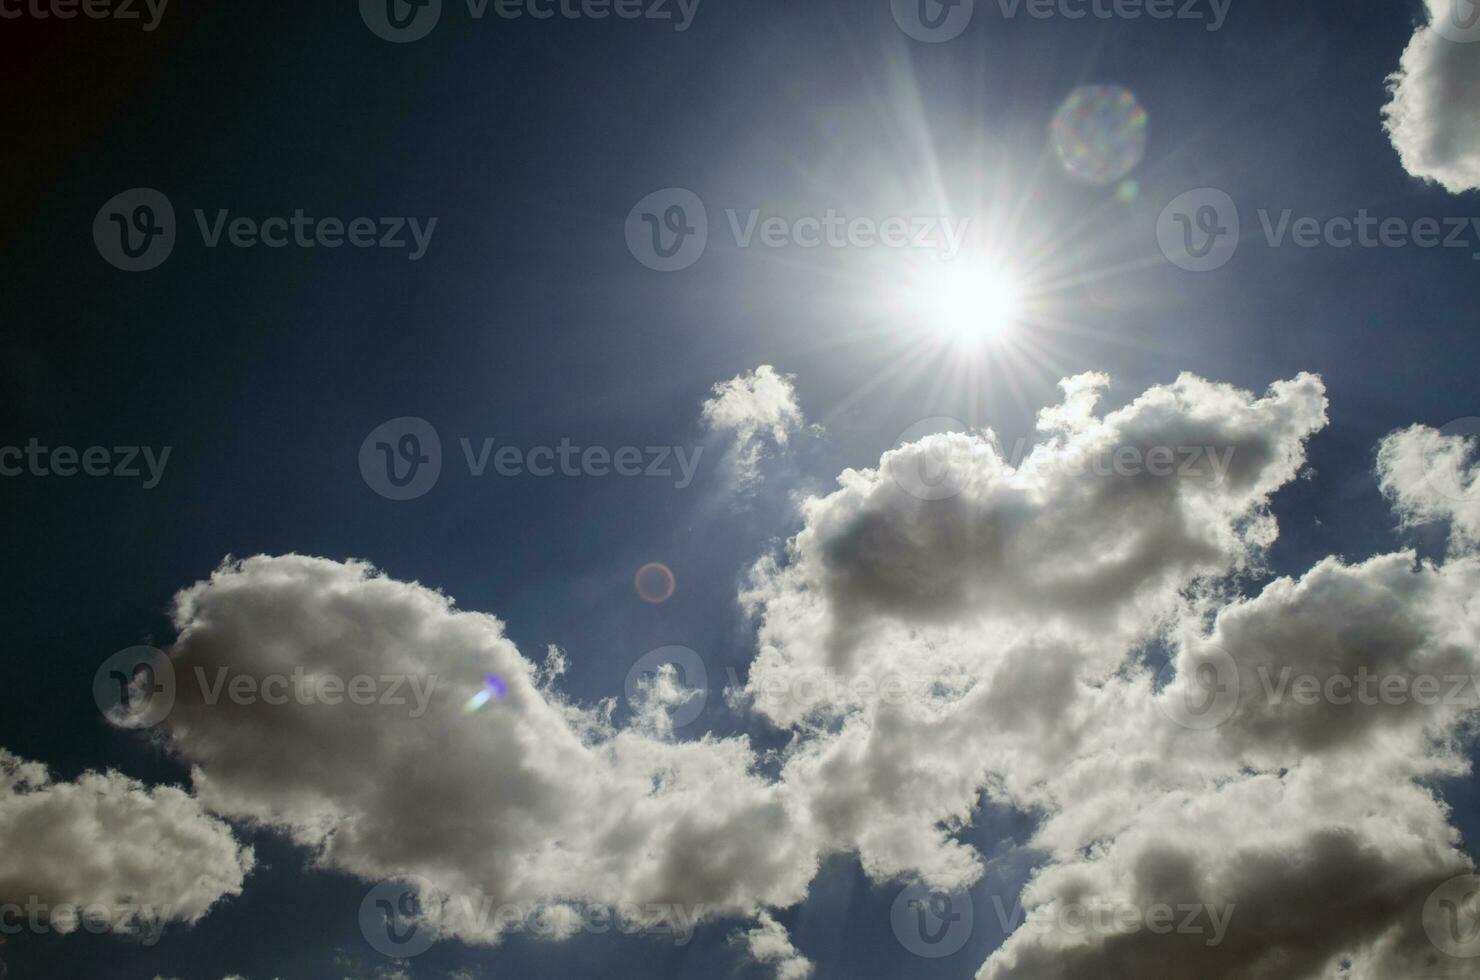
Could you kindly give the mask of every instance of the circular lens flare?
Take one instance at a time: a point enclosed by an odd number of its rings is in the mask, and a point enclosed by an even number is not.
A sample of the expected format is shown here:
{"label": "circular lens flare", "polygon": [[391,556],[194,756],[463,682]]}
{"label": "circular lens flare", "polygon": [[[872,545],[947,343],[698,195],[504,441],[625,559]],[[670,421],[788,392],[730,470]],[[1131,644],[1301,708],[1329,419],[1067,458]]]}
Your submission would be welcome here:
{"label": "circular lens flare", "polygon": [[653,604],[660,604],[668,600],[675,593],[676,581],[672,571],[662,564],[654,562],[643,565],[637,572],[634,578],[634,586],[641,599]]}
{"label": "circular lens flare", "polygon": [[1051,124],[1052,139],[1061,164],[1071,176],[1091,184],[1106,185],[1118,182],[1133,170],[1144,157],[1147,141],[1147,113],[1130,90],[1118,85],[1091,85],[1075,88],[1057,112]]}

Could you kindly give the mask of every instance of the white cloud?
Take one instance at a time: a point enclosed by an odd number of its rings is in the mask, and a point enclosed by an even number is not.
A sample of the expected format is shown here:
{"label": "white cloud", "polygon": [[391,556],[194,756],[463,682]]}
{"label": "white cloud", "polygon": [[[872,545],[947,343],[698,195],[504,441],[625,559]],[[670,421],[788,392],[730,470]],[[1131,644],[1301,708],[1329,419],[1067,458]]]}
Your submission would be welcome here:
{"label": "white cloud", "polygon": [[[172,746],[190,765],[202,801],[219,813],[276,827],[315,851],[321,864],[371,881],[418,875],[430,926],[472,941],[495,942],[509,922],[486,912],[506,904],[528,908],[585,904],[637,907],[659,920],[662,906],[680,906],[689,918],[744,913],[799,901],[816,867],[816,843],[788,789],[755,775],[756,758],[743,739],[668,740],[658,724],[615,730],[601,713],[568,704],[540,682],[545,675],[516,649],[494,616],[460,610],[442,593],[382,576],[366,564],[290,555],[231,562],[176,597],[177,641],[170,651],[180,690],[166,725]],[[411,705],[302,703],[264,704],[207,703],[196,677],[213,682],[221,668],[258,677],[301,669],[311,677],[410,677],[404,690],[431,690],[422,714]],[[463,709],[490,674],[500,678],[507,692],[473,713]]]}
{"label": "white cloud", "polygon": [[[1426,899],[1437,885],[1471,868],[1444,805],[1426,784],[1434,776],[1463,774],[1469,765],[1454,741],[1477,704],[1472,685],[1453,703],[1429,705],[1410,700],[1365,703],[1347,689],[1325,687],[1332,677],[1471,677],[1476,673],[1480,618],[1467,607],[1480,578],[1475,558],[1419,566],[1411,553],[1396,553],[1351,566],[1328,558],[1298,580],[1277,579],[1255,597],[1221,608],[1206,635],[1193,623],[1179,639],[1176,679],[1158,694],[1145,670],[1133,670],[1081,698],[1089,735],[1038,788],[1047,818],[1033,841],[1053,857],[1023,895],[1029,920],[982,968],[983,980],[1072,977],[1117,971],[1228,980],[1327,978],[1336,961],[1352,960],[1351,978],[1445,975],[1416,969],[1434,950],[1415,929]],[[1200,907],[1227,920],[1216,943],[1207,930],[1160,935],[1151,930],[1065,929],[1060,909],[1086,901],[1116,908]],[[1195,666],[1217,650],[1237,666],[1228,721],[1209,730],[1188,730],[1170,721],[1169,703],[1200,693]],[[1335,692],[1333,698],[1298,699],[1290,686],[1303,677]]]}
{"label": "white cloud", "polygon": [[[1105,378],[1092,376],[1066,382],[1067,406],[1042,414],[1043,442],[1015,469],[986,440],[953,433],[946,456],[959,495],[927,501],[910,495],[900,479],[929,448],[919,443],[887,453],[877,470],[844,472],[839,492],[804,504],[805,527],[791,542],[784,566],[762,563],[749,601],[761,616],[760,649],[746,688],[758,711],[784,727],[844,721],[835,734],[802,741],[788,760],[784,779],[805,790],[825,838],[839,850],[856,849],[868,874],[879,879],[918,876],[942,887],[966,887],[981,874],[980,858],[953,833],[971,820],[983,788],[997,783],[1003,797],[1026,807],[1045,805],[1041,784],[1095,739],[1090,693],[1183,610],[1193,585],[1250,567],[1275,533],[1267,497],[1298,472],[1305,439],[1326,420],[1323,386],[1309,375],[1275,385],[1264,399],[1186,375],[1100,420],[1089,414]],[[1171,471],[1112,466],[1118,450],[1128,447],[1146,462],[1159,447],[1172,451]],[[767,695],[805,690],[818,677],[838,677],[840,696],[821,700]],[[881,697],[885,684],[897,676],[914,695],[900,701]],[[1228,460],[1221,477],[1212,467],[1213,456]]]}
{"label": "white cloud", "polygon": [[[1366,980],[1418,962],[1425,941],[1413,924],[1434,886],[1470,868],[1444,806],[1423,781],[1468,770],[1456,743],[1476,705],[1474,692],[1448,705],[1304,703],[1270,698],[1284,668],[1319,681],[1364,670],[1402,677],[1474,674],[1480,627],[1469,600],[1480,583],[1480,560],[1459,552],[1439,566],[1399,551],[1351,567],[1331,558],[1240,601],[1237,587],[1277,534],[1269,497],[1302,469],[1306,439],[1326,422],[1323,386],[1309,375],[1274,385],[1263,398],[1187,376],[1099,419],[1091,411],[1107,380],[1094,374],[1065,382],[1065,405],[1042,413],[1043,443],[1018,467],[1007,464],[989,434],[936,436],[886,455],[877,469],[843,473],[837,493],[804,504],[805,524],[781,558],[759,563],[747,601],[760,617],[760,650],[744,691],[760,714],[803,735],[789,750],[782,778],[804,795],[829,847],[856,851],[872,878],[918,878],[945,889],[967,887],[984,872],[981,857],[955,835],[974,820],[981,796],[1043,817],[1029,846],[1048,858],[1022,896],[1028,919],[981,969],[984,980],[1156,975],[1221,980],[1324,979],[1343,958]],[[1196,731],[1175,723],[1175,705],[1206,683],[1199,669],[1221,655],[1235,665],[1233,714],[1220,727]],[[1072,908],[1150,909],[1201,907],[1204,932],[1073,928]],[[1221,479],[1086,466],[1084,459],[1147,461],[1156,446],[1233,449]],[[906,475],[944,461],[956,493],[939,500],[911,496]],[[1158,644],[1171,652],[1170,684],[1163,690],[1143,653]],[[1430,479],[1421,464],[1428,454],[1390,494],[1411,496]],[[907,696],[883,696],[890,677]]]}
{"label": "white cloud", "polygon": [[[903,662],[913,672],[952,669],[949,645],[917,642],[920,629],[956,630],[968,640],[989,626],[995,649],[1006,650],[1008,638],[1051,637],[1108,651],[1117,659],[1126,645],[1154,635],[1160,622],[1179,608],[1182,590],[1194,582],[1248,568],[1277,532],[1267,498],[1299,470],[1305,438],[1325,423],[1325,395],[1319,380],[1308,375],[1275,385],[1264,399],[1187,375],[1099,421],[1086,415],[1094,400],[1079,378],[1066,383],[1070,406],[1046,410],[1040,423],[1045,439],[1014,469],[988,439],[953,432],[886,453],[877,469],[843,472],[838,492],[803,503],[805,526],[790,544],[784,565],[762,562],[747,600],[761,616],[761,650],[751,673],[751,693],[779,674],[825,670],[882,675],[890,663]],[[941,464],[942,456],[960,493],[938,501],[911,496],[905,474]],[[795,724],[803,718],[795,703],[761,703],[762,710],[781,725]],[[909,659],[901,661],[900,643],[907,644]]]}
{"label": "white cloud", "polygon": [[813,964],[798,952],[783,927],[769,913],[762,913],[758,918],[758,925],[737,937],[745,946],[750,956],[755,962],[773,967],[777,980],[807,980],[813,973]]}
{"label": "white cloud", "polygon": [[[1024,890],[1025,921],[980,969],[983,980],[1052,980],[1090,975],[1245,980],[1325,980],[1344,962],[1343,980],[1378,980],[1436,969],[1418,914],[1435,885],[1471,868],[1431,780],[1469,771],[1463,747],[1477,692],[1441,704],[1309,702],[1270,694],[1285,672],[1318,685],[1366,671],[1401,678],[1479,674],[1479,522],[1473,505],[1433,488],[1476,484],[1464,444],[1420,428],[1392,435],[1379,450],[1378,478],[1404,522],[1449,520],[1452,551],[1439,563],[1400,551],[1349,564],[1333,557],[1241,597],[1278,530],[1270,499],[1303,469],[1306,441],[1327,422],[1324,385],[1310,374],[1274,384],[1263,396],[1186,375],[1100,417],[1094,411],[1110,380],[1091,373],[1064,382],[1065,403],[1040,415],[1041,444],[1016,467],[1002,457],[990,433],[937,435],[887,453],[877,468],[843,472],[836,492],[803,503],[803,526],[781,555],[758,562],[744,600],[757,616],[759,649],[738,700],[793,737],[771,779],[744,738],[674,742],[663,711],[683,698],[673,676],[659,677],[627,729],[555,691],[565,656],[552,650],[542,670],[516,650],[494,616],[459,610],[441,593],[384,577],[366,564],[289,555],[231,562],[176,597],[176,675],[227,668],[258,675],[302,667],[311,675],[410,674],[431,687],[424,713],[390,705],[206,705],[195,683],[183,683],[167,731],[210,809],[278,828],[315,850],[322,864],[368,879],[420,875],[429,924],[480,943],[499,939],[499,919],[469,920],[459,904],[673,904],[756,920],[738,943],[783,978],[806,978],[813,967],[767,910],[800,902],[822,858],[854,853],[869,876],[964,888],[984,874],[983,857],[959,838],[986,799],[1040,817],[1029,845],[1043,863]],[[1233,698],[1222,724],[1199,729],[1177,724],[1177,706],[1213,691],[1204,668],[1229,663]],[[1095,907],[1139,911],[1140,928],[1075,927],[1069,909]],[[946,462],[952,494],[912,495],[910,474]],[[508,691],[474,714],[461,708],[493,673]],[[1165,933],[1146,924],[1161,906],[1202,928]]]}
{"label": "white cloud", "polygon": [[1386,127],[1407,171],[1416,176],[1435,181],[1454,193],[1480,188],[1480,102],[1474,94],[1480,85],[1480,25],[1473,16],[1476,9],[1471,0],[1428,0],[1428,22],[1418,29],[1402,57],[1400,69],[1388,80],[1392,98],[1384,110]]}
{"label": "white cloud", "polygon": [[[1315,763],[1303,765],[1283,777],[1269,772],[1230,778],[1188,790],[1168,790],[1154,782],[1125,791],[1143,796],[1143,807],[1127,828],[1085,848],[1086,857],[1060,852],[1055,862],[1033,878],[1022,900],[1029,917],[977,974],[983,980],[1065,980],[1088,976],[1150,976],[1207,980],[1328,977],[1331,964],[1342,955],[1354,956],[1416,914],[1435,885],[1467,867],[1443,808],[1428,792],[1408,783],[1389,784],[1358,771],[1334,771]],[[1061,911],[1073,903],[1134,911],[1134,916],[1108,928],[1092,919],[1086,928]],[[1172,909],[1172,918],[1157,920],[1157,907]]]}
{"label": "white cloud", "polygon": [[[228,825],[206,814],[196,799],[173,786],[147,787],[116,772],[86,772],[75,782],[55,782],[45,767],[0,750],[0,904],[35,906],[37,918],[59,934],[94,928],[139,936],[152,944],[165,924],[199,922],[222,897],[237,895],[254,863],[252,850],[238,846]],[[93,907],[91,921],[80,921],[74,910]]]}
{"label": "white cloud", "polygon": [[752,372],[714,385],[713,396],[702,404],[702,419],[712,432],[733,434],[734,444],[728,456],[737,483],[742,489],[752,486],[759,478],[759,464],[769,447],[785,448],[792,434],[804,427],[804,419],[796,398],[791,376],[781,375],[771,365],[761,365]]}
{"label": "white cloud", "polygon": [[[1298,580],[1280,579],[1270,583],[1257,597],[1221,610],[1207,645],[1230,654],[1239,669],[1240,708],[1218,732],[1221,751],[1270,771],[1310,758],[1342,759],[1391,772],[1427,776],[1440,759],[1426,749],[1429,735],[1452,730],[1464,714],[1480,705],[1473,683],[1455,687],[1479,668],[1480,633],[1469,606],[1480,585],[1480,561],[1473,557],[1454,558],[1442,566],[1418,562],[1411,551],[1378,556],[1353,567],[1328,557]],[[1409,697],[1407,680],[1423,677],[1454,679],[1433,696]],[[1295,678],[1312,678],[1332,698],[1298,695],[1289,687]],[[1403,693],[1382,697],[1376,678],[1404,678]]]}
{"label": "white cloud", "polygon": [[1414,426],[1386,437],[1379,448],[1378,471],[1383,491],[1392,502],[1404,524],[1410,526],[1436,522],[1448,522],[1452,536],[1451,546],[1460,553],[1480,545],[1480,467],[1475,464],[1475,438],[1445,434],[1426,426]]}

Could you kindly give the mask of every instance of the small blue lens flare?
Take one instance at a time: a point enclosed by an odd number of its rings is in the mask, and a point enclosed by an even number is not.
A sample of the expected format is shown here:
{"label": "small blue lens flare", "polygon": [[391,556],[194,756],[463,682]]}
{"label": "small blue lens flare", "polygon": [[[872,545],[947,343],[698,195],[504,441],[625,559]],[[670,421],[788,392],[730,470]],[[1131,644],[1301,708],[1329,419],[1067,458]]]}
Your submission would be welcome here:
{"label": "small blue lens flare", "polygon": [[491,700],[504,697],[508,694],[507,686],[503,680],[495,675],[487,675],[483,687],[466,702],[463,709],[464,713],[472,713],[478,711]]}

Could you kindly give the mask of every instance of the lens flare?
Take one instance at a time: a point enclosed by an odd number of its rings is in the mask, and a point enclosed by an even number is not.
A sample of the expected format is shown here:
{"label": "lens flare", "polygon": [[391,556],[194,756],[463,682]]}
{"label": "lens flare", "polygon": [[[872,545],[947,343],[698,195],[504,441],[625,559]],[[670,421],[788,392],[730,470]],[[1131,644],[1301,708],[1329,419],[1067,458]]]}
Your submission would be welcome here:
{"label": "lens flare", "polygon": [[495,675],[487,675],[483,687],[466,702],[463,708],[464,713],[472,713],[478,711],[491,700],[505,697],[507,693],[507,687],[504,681]]}
{"label": "lens flare", "polygon": [[1119,85],[1093,85],[1076,88],[1056,113],[1051,124],[1052,138],[1059,160],[1069,174],[1076,178],[1095,185],[1112,184],[1122,179],[1142,161],[1146,146],[1148,115],[1131,91]]}
{"label": "lens flare", "polygon": [[653,604],[660,604],[668,600],[674,593],[676,586],[676,580],[671,570],[661,563],[654,562],[643,565],[634,576],[634,586],[641,599]]}

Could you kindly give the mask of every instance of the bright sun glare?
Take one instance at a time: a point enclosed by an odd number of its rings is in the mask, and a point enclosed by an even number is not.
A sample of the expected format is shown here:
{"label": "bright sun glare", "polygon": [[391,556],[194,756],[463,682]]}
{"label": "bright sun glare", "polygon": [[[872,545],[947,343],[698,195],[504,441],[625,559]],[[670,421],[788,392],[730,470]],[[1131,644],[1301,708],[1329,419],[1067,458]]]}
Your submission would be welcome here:
{"label": "bright sun glare", "polygon": [[1003,336],[1013,325],[1018,305],[1017,289],[1012,281],[1001,269],[985,263],[964,263],[956,262],[940,267],[925,286],[924,299],[932,325],[951,341],[967,345],[973,345]]}

